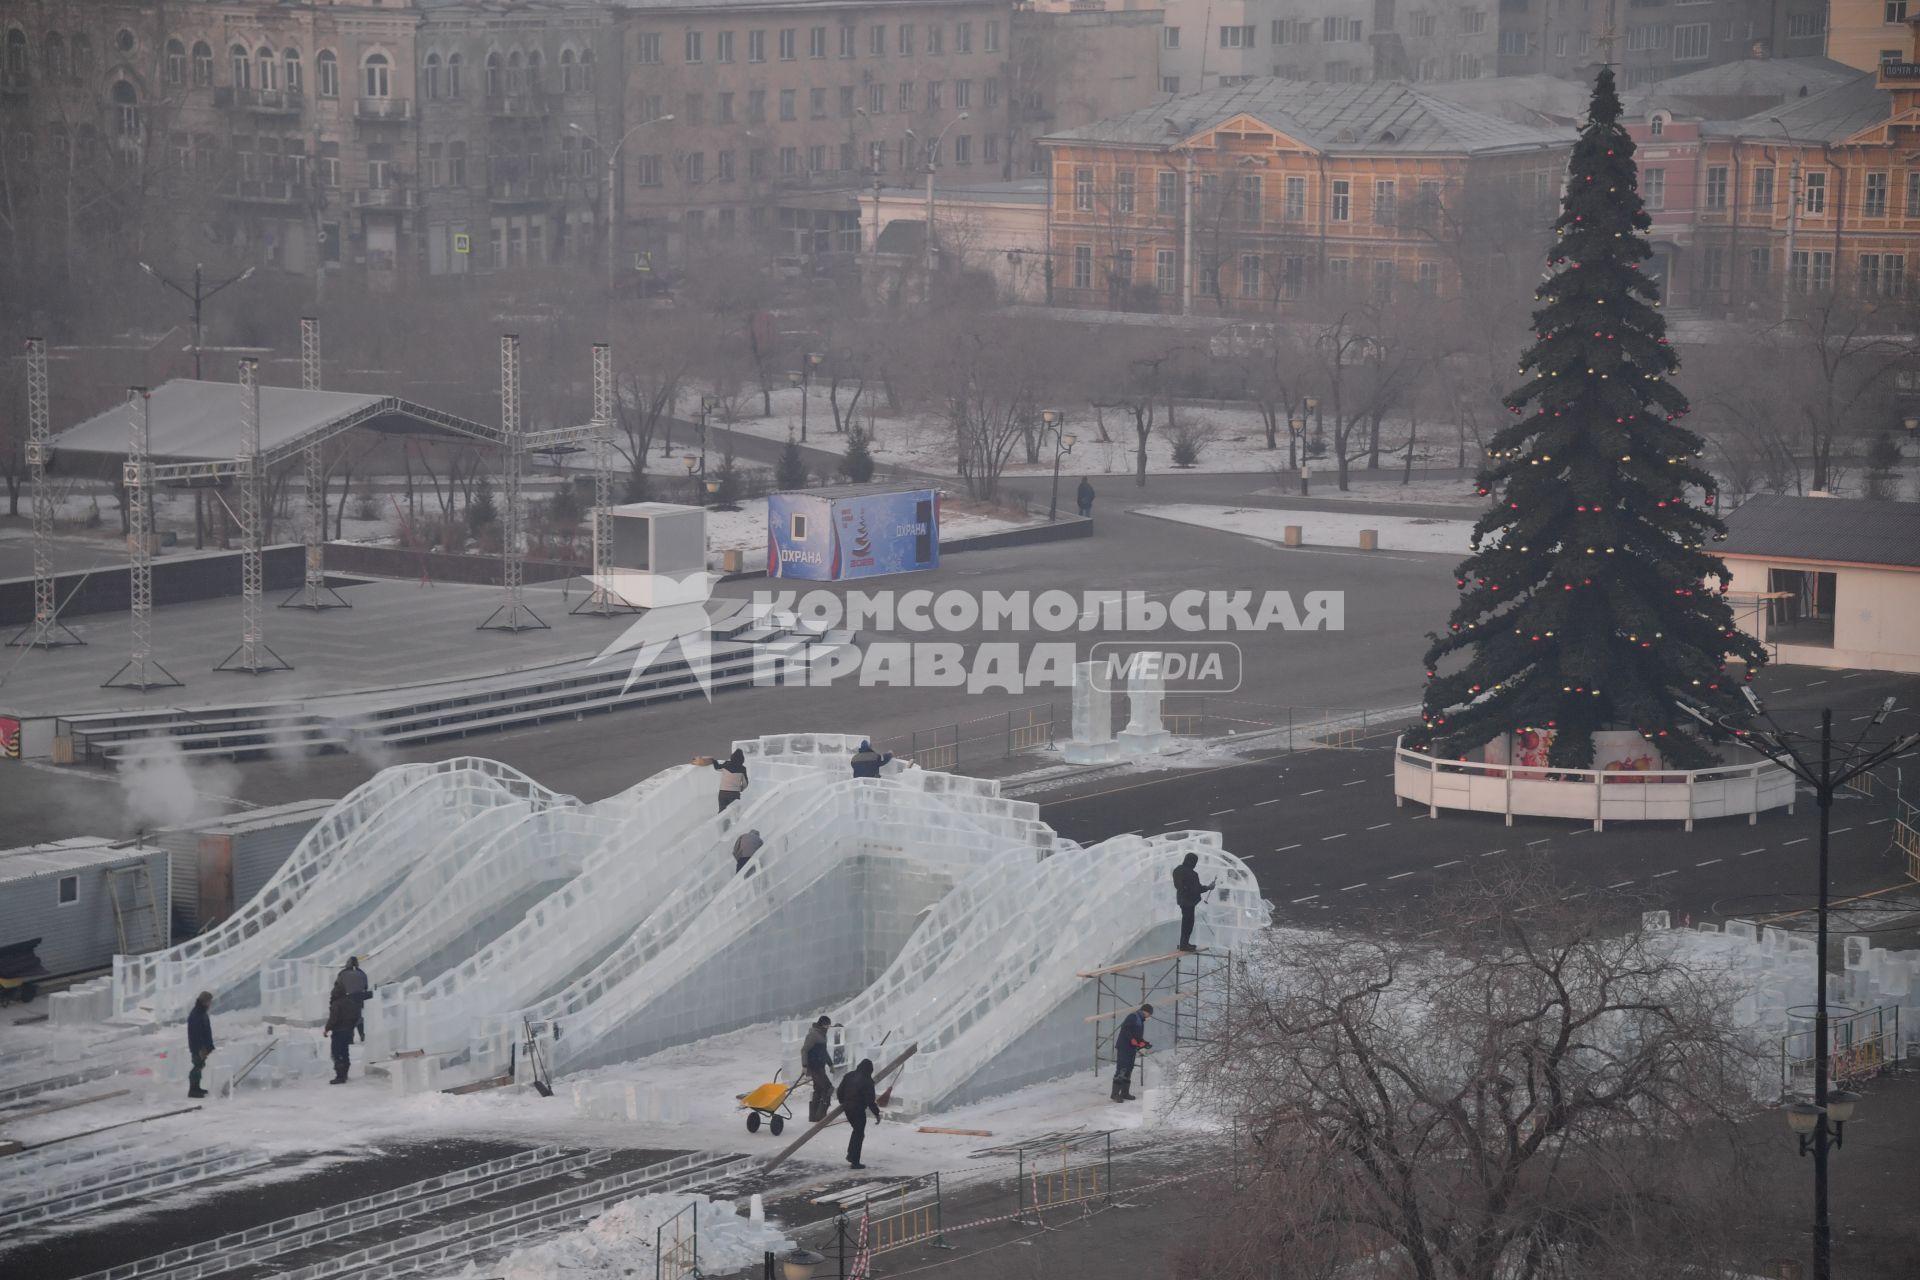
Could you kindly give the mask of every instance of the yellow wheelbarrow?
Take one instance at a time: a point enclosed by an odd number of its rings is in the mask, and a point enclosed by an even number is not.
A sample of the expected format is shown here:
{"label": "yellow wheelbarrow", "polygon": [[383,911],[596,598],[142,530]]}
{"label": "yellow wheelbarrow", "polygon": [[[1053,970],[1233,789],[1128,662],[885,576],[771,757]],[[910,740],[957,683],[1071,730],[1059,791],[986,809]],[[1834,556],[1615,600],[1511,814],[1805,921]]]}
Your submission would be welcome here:
{"label": "yellow wheelbarrow", "polygon": [[764,1120],[773,1135],[780,1135],[792,1114],[788,1107],[788,1101],[795,1085],[780,1082],[784,1068],[776,1072],[774,1080],[760,1085],[748,1092],[736,1096],[740,1109],[747,1111],[746,1128],[751,1133],[757,1132]]}

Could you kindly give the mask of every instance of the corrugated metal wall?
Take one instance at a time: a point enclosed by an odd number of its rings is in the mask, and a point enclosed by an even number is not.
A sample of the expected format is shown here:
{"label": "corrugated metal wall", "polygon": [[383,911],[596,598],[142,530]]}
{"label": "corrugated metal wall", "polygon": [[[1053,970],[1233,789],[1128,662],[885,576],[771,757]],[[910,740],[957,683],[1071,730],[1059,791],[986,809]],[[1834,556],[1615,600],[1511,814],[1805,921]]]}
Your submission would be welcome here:
{"label": "corrugated metal wall", "polygon": [[[154,921],[147,893],[140,893],[138,903],[131,901],[136,882],[131,876],[121,882],[122,904],[128,909],[129,951],[147,951],[167,945],[165,914],[169,900],[168,860],[164,850],[154,849],[142,856],[135,854],[116,863],[61,870],[8,882],[0,893],[0,941],[23,941],[37,936],[42,940],[37,952],[42,965],[54,976],[107,968],[120,948],[109,865],[130,866],[144,861],[160,902],[163,919]],[[64,906],[58,904],[59,881],[69,875],[78,877],[78,901]]]}
{"label": "corrugated metal wall", "polygon": [[233,835],[231,868],[234,907],[250,900],[280,868],[307,833],[318,821],[319,814],[308,814],[271,827],[238,832]]}
{"label": "corrugated metal wall", "polygon": [[[258,810],[157,833],[152,841],[167,851],[172,872],[172,911],[174,919],[174,941],[182,941],[221,919],[255,895],[274,875],[333,802],[312,801]],[[203,901],[203,889],[211,887],[217,901]]]}

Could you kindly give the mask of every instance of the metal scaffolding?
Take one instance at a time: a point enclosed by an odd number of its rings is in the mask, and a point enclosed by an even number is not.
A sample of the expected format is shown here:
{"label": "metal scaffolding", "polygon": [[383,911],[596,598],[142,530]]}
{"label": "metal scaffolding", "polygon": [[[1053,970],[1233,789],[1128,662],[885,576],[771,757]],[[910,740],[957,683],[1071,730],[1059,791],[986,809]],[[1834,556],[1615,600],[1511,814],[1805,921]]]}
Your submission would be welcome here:
{"label": "metal scaffolding", "polygon": [[515,632],[549,627],[523,602],[523,557],[524,502],[522,481],[523,451],[527,445],[521,419],[518,335],[508,334],[501,337],[500,351],[503,506],[501,521],[503,585],[507,599],[476,629],[495,629]]}
{"label": "metal scaffolding", "polygon": [[239,382],[242,403],[241,436],[234,477],[240,500],[243,625],[240,644],[213,670],[259,675],[292,668],[265,642],[262,611],[263,573],[262,555],[264,467],[261,458],[260,400],[256,359],[239,360]]}
{"label": "metal scaffolding", "polygon": [[[326,538],[325,467],[320,442],[307,444],[302,451],[304,470],[304,524],[305,560],[303,585],[281,602],[280,607],[297,607],[316,611],[353,607],[325,583],[324,548]],[[316,317],[302,317],[300,322],[302,389],[321,390],[321,368],[319,323]]]}
{"label": "metal scaffolding", "polygon": [[[1084,1020],[1093,1028],[1095,1072],[1109,1069],[1114,1061],[1114,1041],[1121,1019],[1145,1003],[1155,1005],[1154,1022],[1171,1027],[1170,1046],[1211,1041],[1227,1011],[1233,980],[1234,958],[1232,951],[1199,950],[1136,958],[1076,974],[1094,983],[1095,1011]],[[1141,1081],[1145,1084],[1145,1058],[1140,1061]]]}
{"label": "metal scaffolding", "polygon": [[52,561],[52,541],[55,511],[53,495],[46,476],[51,444],[48,373],[45,342],[40,337],[26,340],[29,413],[29,429],[25,452],[32,492],[32,544],[34,608],[33,620],[7,643],[12,647],[55,648],[86,643],[58,620],[55,577]]}
{"label": "metal scaffolding", "polygon": [[153,603],[152,582],[153,535],[151,477],[148,456],[150,439],[149,390],[144,387],[129,388],[130,447],[122,469],[127,498],[131,638],[129,661],[101,687],[123,687],[143,690],[184,685],[152,656],[151,619]]}
{"label": "metal scaffolding", "polygon": [[599,343],[592,346],[593,414],[590,425],[593,456],[595,503],[591,519],[592,588],[586,598],[571,612],[605,617],[637,611],[604,586],[611,568],[614,443],[613,439],[614,397],[609,344]]}

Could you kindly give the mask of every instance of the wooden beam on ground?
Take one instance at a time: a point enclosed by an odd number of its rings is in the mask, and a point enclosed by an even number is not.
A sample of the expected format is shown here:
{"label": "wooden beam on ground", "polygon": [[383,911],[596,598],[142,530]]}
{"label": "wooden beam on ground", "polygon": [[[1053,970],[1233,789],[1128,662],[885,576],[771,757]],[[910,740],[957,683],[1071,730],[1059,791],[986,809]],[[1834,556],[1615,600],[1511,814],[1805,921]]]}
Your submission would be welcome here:
{"label": "wooden beam on ground", "polygon": [[916,1131],[920,1133],[976,1137],[991,1137],[995,1135],[991,1131],[976,1129],[954,1128],[931,1126],[921,1126]]}
{"label": "wooden beam on ground", "polygon": [[0,1114],[0,1123],[5,1123],[40,1116],[129,1094],[130,1090],[121,1089],[113,1091],[41,1106],[27,1110]]}
{"label": "wooden beam on ground", "polygon": [[[836,1105],[823,1119],[810,1127],[783,1150],[770,1158],[761,1171],[768,1174],[782,1164],[819,1132],[841,1117],[844,1108]],[[917,1043],[908,1046],[900,1055],[874,1074],[876,1090],[880,1082],[897,1073],[917,1051]]]}
{"label": "wooden beam on ground", "polygon": [[37,1149],[80,1138],[88,1137],[120,1128],[189,1113],[201,1111],[203,1107],[194,1105],[112,1124],[27,1145],[20,1149],[27,1150]]}

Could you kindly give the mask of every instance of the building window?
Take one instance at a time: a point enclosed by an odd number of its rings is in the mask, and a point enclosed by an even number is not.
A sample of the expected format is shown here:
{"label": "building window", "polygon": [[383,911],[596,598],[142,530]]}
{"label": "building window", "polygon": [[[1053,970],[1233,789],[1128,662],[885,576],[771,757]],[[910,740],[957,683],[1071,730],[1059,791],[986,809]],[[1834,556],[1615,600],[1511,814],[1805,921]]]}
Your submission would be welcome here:
{"label": "building window", "polygon": [[1351,260],[1346,258],[1332,258],[1327,261],[1327,288],[1335,294],[1344,294],[1349,288],[1351,276]]}
{"label": "building window", "polygon": [[1811,38],[1823,34],[1825,30],[1825,10],[1821,9],[1808,12],[1793,13],[1788,16],[1787,32],[1788,38]]}
{"label": "building window", "polygon": [[884,57],[886,53],[886,35],[887,29],[885,24],[877,24],[869,27],[869,57]]}
{"label": "building window", "polygon": [[1283,216],[1287,221],[1299,221],[1304,219],[1305,212],[1307,181],[1303,176],[1288,176],[1285,181]]}
{"label": "building window", "polygon": [[1860,292],[1865,295],[1894,298],[1902,296],[1904,289],[1904,254],[1861,254],[1858,263]]}
{"label": "building window", "polygon": [[[461,53],[455,52],[448,55],[446,66],[447,96],[451,99],[460,99],[463,91],[463,61]],[[591,50],[583,55],[583,72],[584,88],[591,88],[591,68],[590,64]]]}
{"label": "building window", "polygon": [[1160,216],[1174,216],[1179,211],[1179,175],[1171,171],[1163,171],[1157,174],[1156,199],[1156,213]]}
{"label": "building window", "polygon": [[735,93],[731,91],[724,91],[717,94],[716,103],[716,124],[735,124]]}
{"label": "building window", "polygon": [[897,51],[900,56],[912,56],[914,49],[913,28],[912,24],[903,23],[898,27],[897,46]]}
{"label": "building window", "polygon": [[170,39],[166,44],[165,67],[165,80],[168,85],[180,85],[185,81],[187,66],[186,48],[182,42],[176,39]]}
{"label": "building window", "polygon": [[1394,180],[1375,180],[1373,202],[1373,218],[1376,226],[1389,227],[1396,225],[1397,219],[1397,194]]}
{"label": "building window", "polygon": [[687,30],[684,38],[685,50],[684,61],[690,64],[696,64],[703,61],[703,33],[698,30]]}
{"label": "building window", "polygon": [[1180,76],[1162,76],[1161,81],[1161,91],[1169,95],[1178,95],[1180,91]]}
{"label": "building window", "polygon": [[1173,295],[1177,286],[1176,260],[1174,251],[1170,249],[1158,249],[1155,256],[1155,290],[1163,295]]}
{"label": "building window", "polygon": [[843,59],[853,59],[856,55],[856,28],[850,24],[841,24],[838,29],[838,56]]}
{"label": "building window", "polygon": [[1000,24],[998,20],[990,20],[985,23],[983,38],[983,51],[991,53],[1000,51]]}
{"label": "building window", "polygon": [[1078,211],[1092,211],[1094,207],[1094,175],[1092,167],[1079,167],[1074,170],[1073,189],[1073,208]]}
{"label": "building window", "polygon": [[204,42],[197,42],[192,48],[192,83],[194,87],[201,88],[210,86],[213,81],[213,53],[209,45]]}
{"label": "building window", "polygon": [[1474,9],[1463,11],[1462,16],[1462,26],[1465,33],[1470,34],[1481,34],[1485,32],[1486,15],[1484,10]]}
{"label": "building window", "polygon": [[[465,187],[467,179],[466,171],[467,145],[466,141],[453,141],[448,144],[447,152],[448,160],[448,184],[453,187]],[[322,143],[323,148],[329,144]]]}
{"label": "building window", "polygon": [[1650,211],[1664,210],[1665,180],[1666,175],[1662,167],[1651,167],[1641,170],[1640,184],[1644,207]]}
{"label": "building window", "polygon": [[368,56],[363,64],[363,84],[365,97],[383,100],[390,95],[390,65],[386,56],[377,52]]}
{"label": "building window", "polygon": [[684,96],[681,119],[686,124],[697,127],[703,123],[704,109],[704,95],[699,93],[689,93]]}
{"label": "building window", "polygon": [[1673,58],[1677,62],[1704,60],[1710,55],[1711,25],[1706,23],[1675,25],[1674,30]]}
{"label": "building window", "polygon": [[695,151],[687,154],[685,162],[686,181],[690,186],[705,182],[705,152]]}
{"label": "building window", "polygon": [[1832,251],[1813,251],[1795,250],[1789,258],[1791,288],[1798,292],[1826,292],[1832,286],[1833,256]]}
{"label": "building window", "polygon": [[646,32],[636,35],[636,62],[642,64],[658,64],[661,60],[661,34],[656,32]]}
{"label": "building window", "polygon": [[1374,298],[1380,302],[1390,301],[1393,294],[1395,273],[1394,264],[1390,259],[1378,259],[1372,265],[1372,289]]}
{"label": "building window", "polygon": [[1254,48],[1254,25],[1235,25],[1233,26],[1222,26],[1219,31],[1219,43],[1221,48]]}
{"label": "building window", "polygon": [[990,109],[997,108],[1001,100],[1001,83],[998,77],[988,77],[985,81],[985,106]]}
{"label": "building window", "polygon": [[1774,169],[1769,167],[1755,169],[1753,177],[1752,196],[1752,204],[1757,209],[1771,210],[1774,202]]}
{"label": "building window", "polygon": [[797,120],[797,90],[791,89],[782,89],[780,93],[780,121],[789,122]]}
{"label": "building window", "polygon": [[1073,289],[1086,290],[1092,288],[1092,270],[1093,258],[1092,247],[1085,245],[1074,246],[1072,272]]}
{"label": "building window", "polygon": [[1887,216],[1890,175],[1885,171],[1866,173],[1863,201],[1863,216],[1880,218]]}
{"label": "building window", "polygon": [[1711,246],[1704,249],[1701,264],[1700,289],[1709,296],[1720,294],[1725,288],[1726,260],[1727,250],[1720,246]]}
{"label": "building window", "polygon": [[763,31],[748,31],[747,36],[747,62],[765,62],[767,58],[767,33]]}
{"label": "building window", "polygon": [[658,94],[647,94],[639,97],[636,103],[636,110],[639,118],[637,123],[648,123],[658,119],[663,113],[662,96]]}
{"label": "building window", "polygon": [[79,902],[79,879],[77,875],[59,877],[57,884],[57,890],[56,899],[59,906],[73,905]]}
{"label": "building window", "polygon": [[748,124],[764,123],[766,119],[765,90],[754,89],[749,91],[748,98],[747,120]]}
{"label": "building window", "polygon": [[229,55],[232,84],[234,88],[244,90],[251,87],[251,62],[248,52],[244,46],[236,44],[230,47]]}
{"label": "building window", "polygon": [[1826,200],[1826,174],[1822,172],[1810,172],[1804,176],[1802,211],[1811,216],[1824,215]]}
{"label": "building window", "polygon": [[937,111],[942,110],[943,82],[935,80],[927,83],[926,103],[928,111]]}
{"label": "building window", "polygon": [[954,164],[959,165],[969,165],[972,161],[971,150],[972,136],[965,134],[956,134],[954,140]]}
{"label": "building window", "polygon": [[1750,284],[1757,287],[1763,286],[1770,269],[1770,250],[1765,247],[1750,247],[1747,251],[1747,274]]}
{"label": "building window", "polygon": [[1906,174],[1904,210],[1906,216],[1910,218],[1920,218],[1920,171],[1913,171]]}
{"label": "building window", "polygon": [[827,167],[827,148],[825,144],[814,144],[809,146],[807,165],[809,174],[824,172]]}
{"label": "building window", "polygon": [[869,115],[877,115],[885,113],[886,93],[884,84],[877,83],[869,85],[869,99],[867,108]]}
{"label": "building window", "polygon": [[[423,61],[421,75],[421,95],[424,99],[437,100],[441,95],[441,57],[436,53],[429,53]],[[570,55],[563,55],[563,66],[570,72]]]}
{"label": "building window", "polygon": [[752,180],[767,177],[767,149],[763,147],[756,147],[747,153],[747,177]]}
{"label": "building window", "polygon": [[1884,24],[1901,24],[1907,21],[1908,0],[1884,0]]}
{"label": "building window", "polygon": [[297,95],[302,91],[303,81],[301,55],[298,50],[289,48],[283,51],[281,58],[282,78],[283,86],[287,93]]}
{"label": "building window", "polygon": [[926,51],[928,55],[941,55],[944,51],[944,27],[938,22],[928,24],[927,34]]}
{"label": "building window", "polygon": [[660,157],[656,154],[638,156],[635,161],[635,183],[641,187],[657,187],[661,185],[661,172]]}
{"label": "building window", "polygon": [[1341,17],[1328,17],[1323,20],[1323,41],[1329,43],[1356,43],[1364,40],[1362,19]]}
{"label": "building window", "polygon": [[827,30],[826,26],[814,26],[809,29],[809,57],[815,59],[823,59],[827,57],[828,47]]}
{"label": "building window", "polygon": [[1135,170],[1125,169],[1115,172],[1115,210],[1123,214],[1132,214],[1135,210]]}
{"label": "building window", "polygon": [[990,132],[982,135],[983,139],[983,162],[990,165],[999,163],[999,136]]}
{"label": "building window", "polygon": [[840,118],[852,119],[856,113],[855,86],[840,86],[838,98]]}
{"label": "building window", "polygon": [[898,110],[902,113],[912,113],[915,104],[914,81],[901,81],[898,86],[897,95]]}
{"label": "building window", "polygon": [[716,32],[715,45],[715,62],[723,64],[732,64],[735,60],[735,33],[730,30]]}
{"label": "building window", "polygon": [[1243,253],[1239,260],[1239,293],[1244,298],[1258,298],[1261,294],[1262,259],[1258,253]]}
{"label": "building window", "polygon": [[1160,43],[1171,49],[1178,49],[1180,45],[1180,27],[1164,27],[1160,33]]}
{"label": "building window", "polygon": [[972,107],[971,96],[972,81],[963,79],[955,81],[954,88],[954,106],[956,110],[968,110]]}
{"label": "building window", "polygon": [[778,56],[781,61],[788,61],[795,60],[797,56],[797,28],[785,28],[778,31]]}
{"label": "building window", "polygon": [[826,89],[822,87],[811,88],[809,93],[810,119],[824,119],[828,115]]}
{"label": "building window", "polygon": [[1417,267],[1416,287],[1421,296],[1431,298],[1437,296],[1439,277],[1439,263],[1432,261],[1421,261]]}
{"label": "building window", "polygon": [[955,32],[957,53],[968,54],[973,51],[973,37],[971,21],[963,20],[956,23]]}
{"label": "building window", "polygon": [[1709,210],[1726,210],[1728,202],[1728,168],[1724,166],[1709,166],[1706,171],[1704,197],[1705,207]]}
{"label": "building window", "polygon": [[1351,212],[1351,182],[1347,180],[1334,180],[1331,185],[1332,197],[1331,220],[1338,222],[1350,222]]}
{"label": "building window", "polygon": [[1264,190],[1263,179],[1256,175],[1243,175],[1239,181],[1239,217],[1242,222],[1251,225],[1256,225],[1261,221]]}

